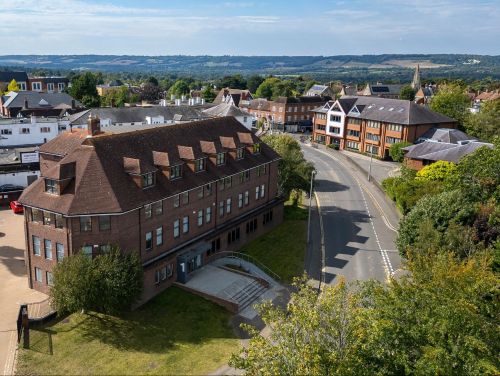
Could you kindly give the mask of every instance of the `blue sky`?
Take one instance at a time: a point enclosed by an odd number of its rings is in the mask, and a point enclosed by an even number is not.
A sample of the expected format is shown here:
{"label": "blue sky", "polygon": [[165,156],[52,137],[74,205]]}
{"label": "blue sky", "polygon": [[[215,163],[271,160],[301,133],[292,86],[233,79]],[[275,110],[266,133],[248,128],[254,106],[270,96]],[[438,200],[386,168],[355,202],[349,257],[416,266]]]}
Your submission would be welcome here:
{"label": "blue sky", "polygon": [[157,55],[184,54],[193,55],[300,55],[372,54],[393,53],[471,53],[500,55],[500,0],[348,0],[344,1],[312,0],[235,1],[217,0],[124,0],[120,1],[76,0],[0,0],[0,32],[5,38],[0,54],[112,54]]}

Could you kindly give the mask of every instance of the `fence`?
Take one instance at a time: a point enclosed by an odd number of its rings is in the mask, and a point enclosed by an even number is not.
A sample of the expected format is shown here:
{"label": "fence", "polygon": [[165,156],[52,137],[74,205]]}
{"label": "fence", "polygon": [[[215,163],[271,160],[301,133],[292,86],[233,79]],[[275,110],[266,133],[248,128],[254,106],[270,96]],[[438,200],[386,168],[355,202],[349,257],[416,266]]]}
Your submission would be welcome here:
{"label": "fence", "polygon": [[48,298],[43,301],[25,304],[20,304],[17,322],[18,343],[20,342],[22,337],[24,337],[24,347],[29,347],[29,327],[33,325],[40,325],[52,319],[57,313],[54,308],[50,304],[50,299]]}
{"label": "fence", "polygon": [[278,275],[266,266],[256,259],[248,254],[236,252],[222,251],[223,252],[218,252],[214,254],[208,258],[207,263],[209,263],[221,258],[226,258],[224,257],[241,259],[245,261],[249,262],[255,265],[269,275],[278,282],[282,279]]}

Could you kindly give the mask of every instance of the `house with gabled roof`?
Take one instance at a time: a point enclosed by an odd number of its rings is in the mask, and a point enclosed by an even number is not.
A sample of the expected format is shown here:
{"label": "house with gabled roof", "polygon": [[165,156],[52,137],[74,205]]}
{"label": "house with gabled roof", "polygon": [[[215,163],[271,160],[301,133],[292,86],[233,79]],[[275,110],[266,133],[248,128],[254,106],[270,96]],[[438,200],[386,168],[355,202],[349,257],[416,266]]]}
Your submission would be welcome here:
{"label": "house with gabled roof", "polygon": [[314,84],[305,94],[305,96],[319,96],[335,98],[335,94],[330,86],[324,85]]}

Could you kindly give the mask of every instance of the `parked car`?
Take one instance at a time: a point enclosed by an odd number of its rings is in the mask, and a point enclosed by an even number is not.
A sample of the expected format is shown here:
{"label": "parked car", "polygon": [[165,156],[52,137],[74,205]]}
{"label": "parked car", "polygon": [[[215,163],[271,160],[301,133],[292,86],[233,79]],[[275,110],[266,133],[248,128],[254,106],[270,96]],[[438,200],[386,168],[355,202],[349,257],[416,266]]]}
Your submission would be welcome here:
{"label": "parked car", "polygon": [[0,193],[10,192],[17,191],[22,191],[24,188],[21,186],[10,184],[3,184],[5,185],[0,185]]}
{"label": "parked car", "polygon": [[23,208],[22,204],[17,201],[11,201],[10,203],[10,207],[14,213],[23,213]]}

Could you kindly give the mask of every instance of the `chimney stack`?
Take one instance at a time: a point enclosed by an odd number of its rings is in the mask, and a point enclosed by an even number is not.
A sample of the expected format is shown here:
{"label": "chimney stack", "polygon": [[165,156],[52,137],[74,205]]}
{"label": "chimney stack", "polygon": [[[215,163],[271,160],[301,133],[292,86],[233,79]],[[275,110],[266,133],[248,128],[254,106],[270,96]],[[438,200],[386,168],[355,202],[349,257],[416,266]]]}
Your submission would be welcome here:
{"label": "chimney stack", "polygon": [[27,109],[29,108],[28,101],[28,100],[25,96],[24,101],[24,108]]}
{"label": "chimney stack", "polygon": [[98,115],[92,116],[92,114],[89,114],[89,117],[87,123],[87,132],[89,137],[95,136],[101,133],[100,123],[100,119],[96,116]]}
{"label": "chimney stack", "polygon": [[76,103],[75,99],[72,99],[71,102],[71,108],[74,109],[76,108]]}

